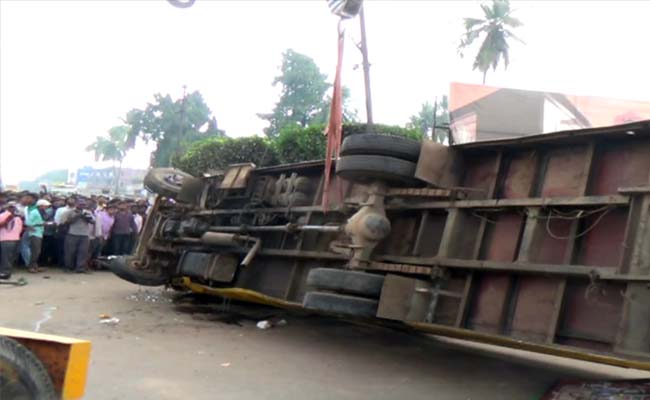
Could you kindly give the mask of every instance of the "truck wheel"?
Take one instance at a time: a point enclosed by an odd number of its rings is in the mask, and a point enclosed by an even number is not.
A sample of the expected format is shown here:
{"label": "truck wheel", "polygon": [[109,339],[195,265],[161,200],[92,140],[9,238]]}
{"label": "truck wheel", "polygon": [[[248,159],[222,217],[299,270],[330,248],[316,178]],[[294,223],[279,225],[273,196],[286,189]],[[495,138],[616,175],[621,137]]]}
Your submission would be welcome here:
{"label": "truck wheel", "polygon": [[0,399],[7,399],[30,400],[34,399],[55,400],[57,397],[53,384],[47,371],[39,359],[28,349],[16,341],[6,337],[0,337]]}
{"label": "truck wheel", "polygon": [[388,156],[410,161],[417,162],[419,157],[421,144],[420,142],[400,136],[377,134],[356,134],[348,136],[344,139],[341,147],[341,155],[377,155]]}
{"label": "truck wheel", "polygon": [[378,298],[381,292],[384,280],[384,276],[365,272],[328,268],[316,268],[309,271],[307,278],[307,285],[311,286],[318,289],[328,290],[374,298]]}
{"label": "truck wheel", "polygon": [[415,174],[416,164],[412,162],[392,157],[373,155],[350,155],[342,156],[336,163],[336,174],[348,180],[364,182],[374,180],[381,180],[408,185],[415,181],[414,174]]}
{"label": "truck wheel", "polygon": [[181,192],[182,183],[184,178],[192,178],[191,175],[175,168],[154,168],[147,173],[143,182],[144,187],[153,192],[160,195],[172,198],[176,197]]}
{"label": "truck wheel", "polygon": [[167,284],[169,281],[169,276],[162,273],[152,273],[137,268],[133,263],[136,260],[132,257],[124,256],[115,256],[108,259],[103,265],[116,275],[121,278],[135,284],[143,286],[161,286]]}
{"label": "truck wheel", "polygon": [[320,292],[310,292],[305,295],[303,302],[303,306],[308,309],[331,313],[347,315],[368,318],[372,318],[376,316],[379,301],[370,299],[346,295]]}

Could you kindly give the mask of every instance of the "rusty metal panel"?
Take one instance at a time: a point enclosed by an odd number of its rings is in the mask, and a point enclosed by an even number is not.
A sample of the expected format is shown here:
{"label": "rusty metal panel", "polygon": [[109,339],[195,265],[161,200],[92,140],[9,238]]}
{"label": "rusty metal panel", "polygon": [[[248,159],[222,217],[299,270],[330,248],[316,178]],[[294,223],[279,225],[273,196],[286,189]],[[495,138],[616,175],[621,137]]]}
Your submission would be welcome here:
{"label": "rusty metal panel", "polygon": [[531,250],[530,259],[531,262],[552,264],[563,264],[565,261],[565,256],[570,239],[572,221],[565,219],[553,219],[547,220],[543,219],[540,224],[535,245]]}
{"label": "rusty metal panel", "polygon": [[590,193],[594,195],[616,194],[619,187],[625,187],[641,185],[646,185],[650,180],[650,142],[632,141],[628,142],[612,143],[606,141],[601,152],[595,161],[593,176]]}
{"label": "rusty metal panel", "polygon": [[237,277],[235,286],[242,287],[260,292],[267,295],[280,298],[284,298],[288,286],[290,282],[289,277],[290,277],[293,265],[280,258],[274,258],[257,256],[251,264],[246,267],[241,269]]}
{"label": "rusty metal panel", "polygon": [[540,193],[540,197],[561,197],[580,196],[583,192],[584,178],[584,167],[587,155],[588,146],[583,145],[579,146],[571,146],[554,149],[547,154],[548,160]]}
{"label": "rusty metal panel", "polygon": [[428,257],[437,255],[441,241],[447,217],[446,213],[434,213],[432,211],[424,221],[424,226],[422,232],[422,237],[419,252],[421,257]]}
{"label": "rusty metal panel", "polygon": [[379,254],[404,255],[410,255],[414,244],[417,233],[417,228],[419,221],[419,215],[405,214],[388,213],[388,217],[391,222],[391,232],[389,236],[380,242],[376,251]]}
{"label": "rusty metal panel", "polygon": [[483,252],[485,260],[496,261],[511,262],[515,260],[517,253],[521,232],[523,228],[524,218],[521,214],[515,213],[504,213],[494,217],[490,215],[484,218],[490,219],[487,229],[487,234]]}
{"label": "rusty metal panel", "polygon": [[457,180],[459,161],[458,152],[453,148],[428,140],[423,140],[419,157],[415,173],[415,177],[437,187],[449,187],[457,185]]}
{"label": "rusty metal panel", "polygon": [[616,208],[608,211],[604,216],[600,213],[587,217],[584,221],[578,233],[583,232],[587,229],[594,227],[581,237],[578,254],[577,263],[584,265],[609,267],[617,267],[621,259],[627,218],[627,208]]}
{"label": "rusty metal panel", "polygon": [[539,151],[528,151],[526,152],[516,153],[509,158],[509,162],[506,174],[502,186],[498,191],[499,197],[506,198],[526,198],[531,196],[537,169],[538,157]]}
{"label": "rusty metal panel", "polygon": [[456,293],[459,295],[455,297],[447,296],[441,296],[439,297],[434,317],[434,323],[445,325],[454,325],[458,316],[462,296],[466,282],[467,276],[466,274],[456,274],[447,279],[442,287],[445,290],[451,293]]}
{"label": "rusty metal panel", "polygon": [[498,159],[498,154],[494,153],[495,154],[489,154],[477,156],[473,156],[467,159],[465,163],[465,174],[461,186],[475,189],[479,189],[479,191],[472,191],[468,192],[468,198],[485,198],[496,178],[496,174],[494,166]]}
{"label": "rusty metal panel", "polygon": [[532,277],[520,276],[517,282],[516,301],[510,328],[511,335],[516,338],[532,341],[542,342],[546,339],[549,325],[551,325],[554,314],[554,309],[556,292],[560,284],[561,278]]}
{"label": "rusty metal panel", "polygon": [[251,173],[255,169],[255,165],[251,163],[247,163],[243,164],[237,164],[229,166],[221,183],[219,188],[226,189],[243,189],[247,187],[248,183],[248,179]]}
{"label": "rusty metal panel", "polygon": [[600,282],[591,285],[589,281],[569,279],[567,283],[564,301],[563,314],[559,326],[557,336],[564,339],[559,341],[565,343],[569,340],[578,341],[583,345],[589,345],[589,342],[611,345],[615,340],[622,312],[624,283]]}
{"label": "rusty metal panel", "polygon": [[432,293],[418,292],[418,289],[428,290],[431,286],[431,282],[389,274],[384,281],[380,302],[378,307],[377,316],[381,318],[410,321],[424,321],[429,309],[432,299]]}
{"label": "rusty metal panel", "polygon": [[469,328],[484,332],[497,334],[501,332],[504,319],[504,313],[508,294],[510,290],[512,278],[507,274],[482,274],[477,283],[471,304],[471,308],[467,324]]}

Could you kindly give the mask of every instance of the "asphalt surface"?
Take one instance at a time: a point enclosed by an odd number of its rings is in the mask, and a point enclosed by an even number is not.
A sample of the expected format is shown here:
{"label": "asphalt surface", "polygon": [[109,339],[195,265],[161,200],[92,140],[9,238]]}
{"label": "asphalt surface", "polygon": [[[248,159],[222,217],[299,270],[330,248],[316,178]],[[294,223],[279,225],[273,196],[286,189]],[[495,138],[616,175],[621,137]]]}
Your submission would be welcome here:
{"label": "asphalt surface", "polygon": [[[29,284],[23,287],[0,286],[0,326],[78,337],[91,340],[93,345],[86,398],[94,400],[117,399],[159,400],[172,399],[373,399],[537,399],[558,379],[583,378],[650,378],[650,372],[623,369],[434,337],[403,333],[386,328],[347,323],[336,319],[297,313],[250,305],[207,303],[192,297],[177,298],[179,294],[155,288],[144,289],[120,280],[107,272],[97,272],[91,275],[64,274],[56,269],[40,275],[16,274],[28,278]],[[286,325],[263,330],[256,327],[256,322],[268,318],[286,320]],[[99,314],[108,314],[121,320],[115,325],[99,324]]]}

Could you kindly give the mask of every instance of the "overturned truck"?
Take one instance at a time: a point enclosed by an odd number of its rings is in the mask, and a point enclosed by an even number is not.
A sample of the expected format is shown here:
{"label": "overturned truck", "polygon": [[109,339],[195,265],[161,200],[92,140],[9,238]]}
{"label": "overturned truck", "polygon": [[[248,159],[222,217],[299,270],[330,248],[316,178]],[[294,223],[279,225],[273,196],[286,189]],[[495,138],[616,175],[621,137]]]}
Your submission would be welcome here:
{"label": "overturned truck", "polygon": [[[447,147],[427,141],[420,143],[396,136],[364,134],[350,136],[344,139],[331,186],[324,187],[324,162],[318,161],[262,168],[249,164],[236,165],[198,178],[170,169],[151,170],[144,183],[159,195],[142,232],[136,255],[111,259],[108,267],[121,277],[140,285],[159,285],[287,307],[300,307],[340,315],[400,321],[422,331],[618,365],[650,369],[650,120],[624,125],[571,131]],[[329,207],[322,207],[324,193],[329,199]]]}

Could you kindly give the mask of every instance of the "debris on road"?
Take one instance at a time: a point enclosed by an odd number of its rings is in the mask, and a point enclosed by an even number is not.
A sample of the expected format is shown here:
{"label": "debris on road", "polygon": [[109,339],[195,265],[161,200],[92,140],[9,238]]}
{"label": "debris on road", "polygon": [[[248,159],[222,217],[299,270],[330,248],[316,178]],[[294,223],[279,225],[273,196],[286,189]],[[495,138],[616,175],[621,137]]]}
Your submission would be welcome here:
{"label": "debris on road", "polygon": [[137,292],[126,297],[126,299],[138,302],[153,302],[151,303],[160,302],[172,302],[172,299],[164,295],[163,291],[138,290]]}
{"label": "debris on road", "polygon": [[120,322],[119,318],[114,317],[110,317],[112,316],[105,314],[101,314],[100,317],[99,323],[102,324],[112,325],[116,325]]}
{"label": "debris on road", "polygon": [[223,367],[229,367],[231,363],[229,362],[225,362],[227,363],[221,363],[220,365]]}
{"label": "debris on road", "polygon": [[271,323],[267,320],[265,320],[257,322],[257,327],[260,329],[268,329],[272,327]]}
{"label": "debris on road", "polygon": [[20,278],[14,281],[8,281],[10,280],[4,281],[5,280],[0,280],[0,285],[5,285],[20,286],[24,286],[28,284],[28,282],[25,278],[21,277]]}
{"label": "debris on road", "polygon": [[287,321],[284,319],[271,319],[267,320],[263,320],[256,323],[257,328],[265,330],[265,329],[269,329],[276,326],[283,326],[287,325]]}

